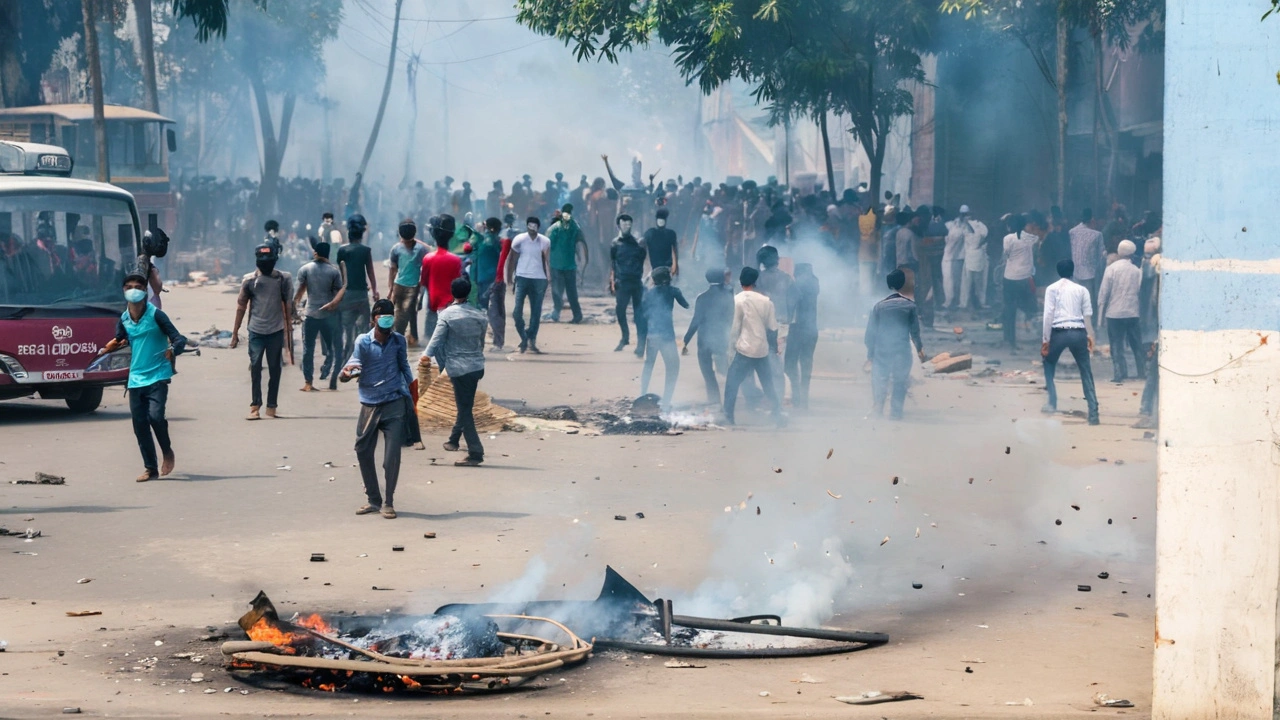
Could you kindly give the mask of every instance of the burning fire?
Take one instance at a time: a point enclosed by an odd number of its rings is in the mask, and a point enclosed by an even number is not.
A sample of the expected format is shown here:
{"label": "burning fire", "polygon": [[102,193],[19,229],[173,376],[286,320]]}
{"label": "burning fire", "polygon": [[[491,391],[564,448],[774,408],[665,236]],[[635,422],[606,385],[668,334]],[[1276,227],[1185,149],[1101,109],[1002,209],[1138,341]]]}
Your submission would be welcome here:
{"label": "burning fire", "polygon": [[287,654],[297,654],[297,649],[293,646],[300,642],[310,641],[310,637],[280,630],[264,616],[248,629],[247,633],[252,640],[271,643],[279,647]]}
{"label": "burning fire", "polygon": [[303,627],[325,634],[331,635],[336,634],[334,628],[329,624],[318,614],[313,614],[306,616],[301,616],[294,619],[293,624]]}

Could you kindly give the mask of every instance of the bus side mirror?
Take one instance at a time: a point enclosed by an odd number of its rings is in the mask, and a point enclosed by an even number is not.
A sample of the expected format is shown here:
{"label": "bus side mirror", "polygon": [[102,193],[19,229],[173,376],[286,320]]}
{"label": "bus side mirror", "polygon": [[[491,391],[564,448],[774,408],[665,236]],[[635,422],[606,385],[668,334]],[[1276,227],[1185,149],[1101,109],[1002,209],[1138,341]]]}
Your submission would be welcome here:
{"label": "bus side mirror", "polygon": [[175,152],[177,148],[177,144],[176,131],[172,128],[166,128],[166,139],[168,151],[171,153]]}

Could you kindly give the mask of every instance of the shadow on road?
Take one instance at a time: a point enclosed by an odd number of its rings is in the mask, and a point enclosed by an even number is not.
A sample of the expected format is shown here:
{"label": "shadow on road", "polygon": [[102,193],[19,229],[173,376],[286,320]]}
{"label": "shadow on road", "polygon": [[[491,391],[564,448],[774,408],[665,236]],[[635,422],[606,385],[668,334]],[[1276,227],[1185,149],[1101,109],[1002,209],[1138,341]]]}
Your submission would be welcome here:
{"label": "shadow on road", "polygon": [[80,514],[95,514],[147,509],[143,506],[114,506],[84,505],[82,506],[43,507],[16,507],[4,509],[0,509],[0,514],[26,514],[30,515],[41,514],[73,513]]}

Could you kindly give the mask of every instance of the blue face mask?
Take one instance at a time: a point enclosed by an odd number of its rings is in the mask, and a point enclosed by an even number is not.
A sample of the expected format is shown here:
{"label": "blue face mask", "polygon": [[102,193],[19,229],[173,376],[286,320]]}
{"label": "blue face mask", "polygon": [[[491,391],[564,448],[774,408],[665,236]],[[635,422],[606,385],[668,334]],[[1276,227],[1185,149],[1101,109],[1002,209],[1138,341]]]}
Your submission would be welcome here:
{"label": "blue face mask", "polygon": [[390,330],[394,324],[394,316],[388,315],[384,315],[376,318],[376,323],[379,328],[386,330]]}
{"label": "blue face mask", "polygon": [[131,303],[139,303],[146,299],[146,293],[144,290],[136,288],[129,288],[124,291],[124,296],[127,301]]}

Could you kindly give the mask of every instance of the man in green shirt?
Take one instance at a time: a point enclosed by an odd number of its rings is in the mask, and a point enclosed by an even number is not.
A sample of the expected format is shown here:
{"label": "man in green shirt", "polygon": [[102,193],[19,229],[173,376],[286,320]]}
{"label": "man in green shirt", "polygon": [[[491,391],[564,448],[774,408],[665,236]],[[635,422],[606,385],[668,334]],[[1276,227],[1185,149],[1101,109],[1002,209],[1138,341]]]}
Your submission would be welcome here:
{"label": "man in green shirt", "polygon": [[571,324],[581,323],[583,318],[578,298],[576,250],[579,240],[584,236],[581,228],[572,220],[573,206],[566,203],[562,208],[559,220],[552,225],[548,234],[550,241],[550,255],[549,259],[551,274],[552,301],[551,322],[559,322],[563,301],[566,294],[572,315]]}

